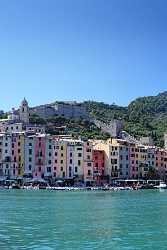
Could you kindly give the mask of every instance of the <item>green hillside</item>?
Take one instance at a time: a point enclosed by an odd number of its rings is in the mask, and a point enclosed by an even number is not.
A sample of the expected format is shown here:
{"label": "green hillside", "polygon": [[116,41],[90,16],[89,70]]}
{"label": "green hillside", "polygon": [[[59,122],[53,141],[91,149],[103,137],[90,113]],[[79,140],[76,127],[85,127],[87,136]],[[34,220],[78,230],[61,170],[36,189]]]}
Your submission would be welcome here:
{"label": "green hillside", "polygon": [[[167,91],[156,96],[151,96],[138,98],[129,104],[128,107],[122,107],[114,104],[110,105],[102,102],[88,101],[78,104],[86,108],[91,117],[104,122],[107,123],[113,119],[122,119],[124,122],[124,129],[130,134],[138,138],[142,136],[152,136],[157,146],[163,146],[163,136],[167,129]],[[77,137],[79,135],[85,137],[101,139],[106,139],[109,135],[105,134],[98,128],[94,125],[93,120],[89,122],[82,119],[68,119],[64,117],[59,116],[51,117],[45,121],[34,114],[31,118],[31,123],[42,123],[46,124],[47,132],[54,134],[61,134],[63,133],[72,134]]]}
{"label": "green hillside", "polygon": [[81,119],[74,119],[66,118],[62,116],[57,116],[51,117],[45,120],[39,117],[39,116],[35,114],[31,116],[30,121],[31,123],[38,124],[45,124],[47,133],[54,135],[69,134],[76,138],[79,136],[83,137],[81,138],[100,139],[106,139],[110,136],[108,134],[104,133],[93,123],[80,118]]}
{"label": "green hillside", "polygon": [[92,116],[105,122],[107,122],[113,118],[118,119],[124,119],[124,129],[129,133],[137,137],[151,135],[154,139],[157,146],[163,146],[163,136],[167,129],[167,91],[156,96],[150,96],[146,97],[138,98],[129,104],[128,107],[122,107],[115,105],[110,105],[102,103],[90,101],[84,103],[84,104],[91,115]]}

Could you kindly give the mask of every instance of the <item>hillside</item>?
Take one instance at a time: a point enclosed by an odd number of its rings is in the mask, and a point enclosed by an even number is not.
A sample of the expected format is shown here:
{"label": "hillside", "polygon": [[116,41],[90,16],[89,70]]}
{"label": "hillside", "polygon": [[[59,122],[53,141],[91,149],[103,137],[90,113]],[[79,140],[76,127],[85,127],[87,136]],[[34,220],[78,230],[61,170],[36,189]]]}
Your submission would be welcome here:
{"label": "hillside", "polygon": [[[94,123],[94,119],[101,121],[108,124],[112,119],[119,119],[123,120],[124,124],[124,128],[128,133],[137,138],[144,136],[152,136],[154,140],[156,145],[163,146],[163,136],[167,129],[167,92],[163,92],[155,96],[150,96],[138,98],[130,103],[127,107],[122,107],[114,104],[110,105],[102,102],[86,101],[81,103],[77,103],[77,106],[83,108],[90,119],[86,120],[79,116],[76,118],[66,117],[61,115],[48,116],[44,118],[39,117],[36,113],[31,114],[30,122],[36,124],[45,124],[48,133],[55,134],[72,134],[75,138],[79,135],[83,137],[88,138],[105,139],[109,137],[108,133],[103,133]],[[6,113],[2,115],[1,114],[0,118],[6,118],[8,113]],[[48,105],[47,103],[46,105],[41,105],[46,108]],[[48,106],[54,106],[53,103]],[[68,103],[69,106],[73,104]],[[66,103],[65,101],[60,103]]]}
{"label": "hillside", "polygon": [[150,135],[154,138],[156,145],[163,146],[163,136],[167,129],[167,92],[162,93],[155,96],[151,96],[138,98],[129,104],[128,107],[122,107],[115,105],[110,105],[102,103],[89,101],[84,103],[91,115],[92,116],[105,122],[107,122],[111,119],[115,118],[116,119],[120,119],[124,120],[124,129],[129,133],[137,137]]}
{"label": "hillside", "polygon": [[108,134],[104,133],[98,128],[97,128],[95,124],[89,121],[87,121],[83,119],[78,119],[66,118],[62,116],[57,116],[51,117],[45,120],[34,114],[34,115],[31,116],[30,121],[31,123],[38,124],[42,124],[46,125],[46,131],[51,134],[56,135],[65,134],[69,134],[73,136],[74,138],[79,136],[83,138],[87,138],[94,139],[92,138],[101,139],[106,139],[110,136]]}

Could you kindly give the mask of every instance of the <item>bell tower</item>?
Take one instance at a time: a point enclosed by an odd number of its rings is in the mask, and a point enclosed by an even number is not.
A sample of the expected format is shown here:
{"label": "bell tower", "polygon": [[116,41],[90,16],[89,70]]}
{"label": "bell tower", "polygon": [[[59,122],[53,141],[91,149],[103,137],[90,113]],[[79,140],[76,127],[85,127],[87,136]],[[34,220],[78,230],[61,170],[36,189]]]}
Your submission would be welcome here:
{"label": "bell tower", "polygon": [[20,120],[25,123],[29,123],[29,108],[27,100],[24,98],[24,99],[21,103],[19,110],[19,112]]}

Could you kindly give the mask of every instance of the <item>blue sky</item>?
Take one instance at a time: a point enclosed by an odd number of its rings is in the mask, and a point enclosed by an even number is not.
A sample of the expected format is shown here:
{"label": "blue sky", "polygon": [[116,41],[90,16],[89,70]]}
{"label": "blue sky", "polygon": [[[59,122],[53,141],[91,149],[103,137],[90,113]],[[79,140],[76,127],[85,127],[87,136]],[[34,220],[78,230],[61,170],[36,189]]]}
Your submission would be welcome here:
{"label": "blue sky", "polygon": [[166,0],[11,0],[0,0],[0,109],[9,110],[12,106],[17,107],[25,95],[31,106],[38,104],[47,103],[56,100],[92,100],[103,101],[107,103],[116,103],[120,105],[126,105],[136,97],[147,95],[155,95],[167,89],[167,4]]}

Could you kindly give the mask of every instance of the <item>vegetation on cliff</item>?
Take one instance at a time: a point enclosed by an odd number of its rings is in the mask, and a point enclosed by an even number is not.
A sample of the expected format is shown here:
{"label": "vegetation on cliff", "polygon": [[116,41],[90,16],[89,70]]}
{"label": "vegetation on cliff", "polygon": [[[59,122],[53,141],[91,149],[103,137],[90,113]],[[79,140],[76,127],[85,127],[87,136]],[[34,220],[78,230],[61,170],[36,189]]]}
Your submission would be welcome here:
{"label": "vegetation on cliff", "polygon": [[[124,123],[124,129],[130,134],[136,137],[147,136],[152,136],[154,140],[156,145],[163,146],[163,136],[167,129],[167,92],[164,92],[156,96],[151,96],[138,98],[132,102],[126,107],[122,107],[114,104],[110,105],[102,102],[86,101],[79,104],[84,106],[90,115],[91,118],[99,120],[107,123],[113,119],[122,119]],[[39,123],[46,124],[47,131],[53,134],[65,132],[66,133],[71,133],[75,136],[80,135],[84,137],[97,138],[102,138],[104,139],[108,137],[108,135],[103,133],[94,125],[92,121],[89,122],[82,119],[68,119],[64,117],[60,116],[51,117],[46,120],[42,119],[36,115],[31,116],[31,122],[35,123]]]}

